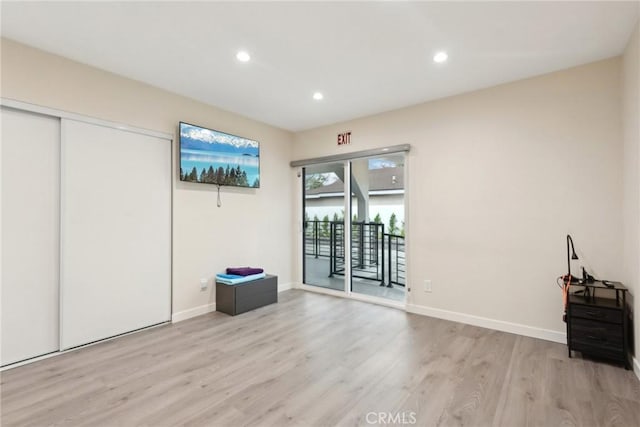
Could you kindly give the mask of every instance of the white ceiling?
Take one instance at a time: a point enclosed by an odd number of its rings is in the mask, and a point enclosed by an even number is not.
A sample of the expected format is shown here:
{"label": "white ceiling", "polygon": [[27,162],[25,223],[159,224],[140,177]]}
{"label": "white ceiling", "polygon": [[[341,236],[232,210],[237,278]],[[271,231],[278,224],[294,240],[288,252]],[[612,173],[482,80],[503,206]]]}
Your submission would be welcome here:
{"label": "white ceiling", "polygon": [[[619,55],[623,50],[639,17],[638,2],[339,2],[257,2],[253,3],[191,2],[1,2],[2,36],[229,110],[288,130],[297,131],[377,113]],[[445,64],[435,64],[431,58],[437,50],[447,50],[450,60]],[[239,48],[249,51],[253,60],[242,65],[234,57]],[[312,100],[313,91],[322,91],[325,100]]]}

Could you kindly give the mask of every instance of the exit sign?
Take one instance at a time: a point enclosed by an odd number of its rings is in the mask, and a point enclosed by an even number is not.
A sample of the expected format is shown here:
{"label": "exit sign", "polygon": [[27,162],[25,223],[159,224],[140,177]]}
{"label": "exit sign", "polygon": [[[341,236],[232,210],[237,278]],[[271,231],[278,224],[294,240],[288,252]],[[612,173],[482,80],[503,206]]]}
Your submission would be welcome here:
{"label": "exit sign", "polygon": [[350,144],[351,131],[347,132],[338,134],[337,139],[337,145],[346,145]]}

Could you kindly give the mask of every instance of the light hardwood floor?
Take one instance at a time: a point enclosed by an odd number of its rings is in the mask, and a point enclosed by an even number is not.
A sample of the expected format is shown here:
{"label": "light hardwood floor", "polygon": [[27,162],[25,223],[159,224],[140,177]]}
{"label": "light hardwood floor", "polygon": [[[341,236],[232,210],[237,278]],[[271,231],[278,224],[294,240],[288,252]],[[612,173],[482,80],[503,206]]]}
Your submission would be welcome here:
{"label": "light hardwood floor", "polygon": [[78,425],[97,426],[125,425],[255,426],[378,425],[392,417],[392,425],[413,425],[522,426],[640,426],[640,383],[632,372],[607,364],[567,357],[566,346],[422,316],[407,314],[398,310],[329,296],[293,290],[280,293],[280,303],[234,317],[215,313],[138,333],[2,372],[1,377],[2,426]]}

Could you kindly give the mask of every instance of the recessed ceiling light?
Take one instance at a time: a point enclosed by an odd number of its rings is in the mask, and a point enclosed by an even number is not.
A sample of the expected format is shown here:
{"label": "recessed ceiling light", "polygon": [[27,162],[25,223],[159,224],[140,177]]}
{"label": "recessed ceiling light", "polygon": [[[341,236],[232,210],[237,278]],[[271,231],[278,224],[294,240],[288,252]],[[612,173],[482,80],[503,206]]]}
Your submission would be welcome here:
{"label": "recessed ceiling light", "polygon": [[313,99],[316,100],[322,100],[323,98],[323,94],[319,92],[315,92],[313,95]]}
{"label": "recessed ceiling light", "polygon": [[248,62],[251,58],[249,54],[245,51],[239,51],[236,56],[237,60],[238,60],[241,62]]}
{"label": "recessed ceiling light", "polygon": [[448,60],[448,55],[446,52],[442,51],[436,53],[433,58],[434,62],[438,63],[442,63]]}

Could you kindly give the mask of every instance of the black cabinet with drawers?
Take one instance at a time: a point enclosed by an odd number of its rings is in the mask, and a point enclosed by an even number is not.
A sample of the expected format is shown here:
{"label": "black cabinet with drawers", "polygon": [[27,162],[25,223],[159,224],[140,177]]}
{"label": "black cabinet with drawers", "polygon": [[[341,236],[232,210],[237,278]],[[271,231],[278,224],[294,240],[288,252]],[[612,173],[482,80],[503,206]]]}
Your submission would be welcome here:
{"label": "black cabinet with drawers", "polygon": [[613,287],[607,287],[597,282],[593,284],[572,286],[568,297],[567,308],[567,340],[569,357],[573,356],[571,351],[579,351],[584,355],[616,361],[624,365],[626,369],[631,369],[630,342],[630,312],[627,302],[627,290],[621,283],[613,283]]}

